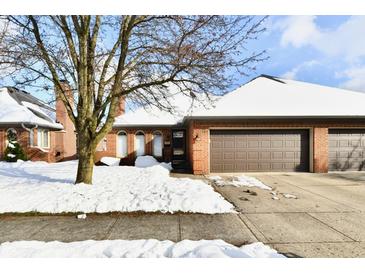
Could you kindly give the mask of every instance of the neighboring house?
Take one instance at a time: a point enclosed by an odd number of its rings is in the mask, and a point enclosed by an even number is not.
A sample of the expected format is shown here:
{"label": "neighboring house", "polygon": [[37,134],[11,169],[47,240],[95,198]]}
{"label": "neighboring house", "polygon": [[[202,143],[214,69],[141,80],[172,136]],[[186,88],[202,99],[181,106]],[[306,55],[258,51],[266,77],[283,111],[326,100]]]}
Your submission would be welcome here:
{"label": "neighboring house", "polygon": [[330,170],[365,170],[365,94],[307,83],[262,75],[224,96],[215,103],[213,108],[209,109],[194,106],[193,111],[188,111],[190,104],[186,104],[181,96],[176,98],[175,106],[181,108],[180,115],[172,115],[155,107],[146,110],[142,108],[124,114],[124,101],[121,101],[120,114],[116,119],[113,129],[98,148],[96,160],[103,156],[121,157],[121,164],[133,164],[136,157],[140,155],[152,155],[161,161],[172,161],[174,168],[185,168],[196,174],[205,174],[217,172],[291,171],[314,172],[326,172]]}
{"label": "neighboring house", "polygon": [[50,106],[24,91],[14,88],[6,87],[0,89],[0,159],[4,158],[4,152],[8,142],[7,137],[9,132],[15,133],[17,140],[26,153],[28,159],[52,162],[75,158],[76,152],[76,138],[73,125],[67,114],[63,103],[59,100],[56,101],[56,109],[51,108]]}

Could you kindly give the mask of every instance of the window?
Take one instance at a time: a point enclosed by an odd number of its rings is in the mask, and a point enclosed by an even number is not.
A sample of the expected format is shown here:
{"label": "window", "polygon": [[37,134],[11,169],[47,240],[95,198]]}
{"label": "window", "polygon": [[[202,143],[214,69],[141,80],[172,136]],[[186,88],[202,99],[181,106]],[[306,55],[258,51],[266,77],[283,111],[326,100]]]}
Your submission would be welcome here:
{"label": "window", "polygon": [[49,130],[43,129],[38,129],[37,140],[38,147],[45,148],[49,148]]}
{"label": "window", "polygon": [[128,152],[127,134],[126,133],[122,131],[123,132],[119,132],[117,136],[117,157],[123,158],[127,156]]}
{"label": "window", "polygon": [[145,137],[144,133],[140,131],[136,133],[135,144],[135,146],[136,156],[140,156],[145,155]]}
{"label": "window", "polygon": [[158,157],[162,157],[163,144],[163,140],[161,132],[154,132],[153,135],[153,156]]}

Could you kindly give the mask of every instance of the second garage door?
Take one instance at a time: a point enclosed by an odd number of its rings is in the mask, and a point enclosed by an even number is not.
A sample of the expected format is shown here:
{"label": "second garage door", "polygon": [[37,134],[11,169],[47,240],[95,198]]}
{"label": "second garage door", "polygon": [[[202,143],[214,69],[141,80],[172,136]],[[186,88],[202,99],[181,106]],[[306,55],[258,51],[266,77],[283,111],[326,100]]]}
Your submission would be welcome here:
{"label": "second garage door", "polygon": [[329,171],[339,171],[354,170],[358,171],[365,170],[365,129],[329,129]]}
{"label": "second garage door", "polygon": [[278,171],[308,171],[309,167],[309,135],[307,130],[211,130],[210,135],[210,172],[221,172]]}

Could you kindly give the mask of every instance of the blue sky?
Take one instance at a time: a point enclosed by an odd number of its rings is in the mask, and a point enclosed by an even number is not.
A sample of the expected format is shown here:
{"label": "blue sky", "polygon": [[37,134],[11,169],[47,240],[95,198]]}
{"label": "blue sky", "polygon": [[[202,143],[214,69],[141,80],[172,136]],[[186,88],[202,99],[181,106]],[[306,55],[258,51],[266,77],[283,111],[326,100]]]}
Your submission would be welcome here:
{"label": "blue sky", "polygon": [[258,48],[267,50],[270,59],[258,66],[256,74],[267,74],[287,78],[360,91],[365,92],[365,16],[270,16],[266,23],[268,31],[261,38],[250,46],[251,49]]}
{"label": "blue sky", "polygon": [[[257,41],[253,41],[249,43],[249,50],[266,50],[270,58],[257,66],[257,70],[248,77],[239,81],[242,84],[254,77],[260,74],[267,74],[284,78],[292,79],[348,89],[365,92],[365,16],[270,16],[265,23],[267,28],[266,33],[262,34]],[[45,95],[37,92],[33,95],[40,97]]]}

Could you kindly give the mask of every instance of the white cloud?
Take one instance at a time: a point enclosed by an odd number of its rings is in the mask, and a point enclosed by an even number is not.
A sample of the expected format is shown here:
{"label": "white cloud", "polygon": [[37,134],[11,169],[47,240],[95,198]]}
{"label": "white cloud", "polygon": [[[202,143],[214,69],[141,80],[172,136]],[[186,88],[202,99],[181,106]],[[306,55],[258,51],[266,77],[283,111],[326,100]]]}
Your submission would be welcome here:
{"label": "white cloud", "polygon": [[338,78],[339,77],[345,77],[348,79],[347,80],[340,84],[340,87],[352,90],[365,92],[365,66],[361,66],[363,67],[353,67],[344,71],[341,73],[337,73]]}
{"label": "white cloud", "polygon": [[284,19],[274,26],[284,31],[281,38],[281,45],[284,46],[291,45],[295,47],[300,47],[306,45],[311,41],[319,38],[321,34],[317,27],[315,23],[315,16],[289,16]]}
{"label": "white cloud", "polygon": [[309,60],[311,61],[307,61],[300,64],[283,74],[281,76],[282,78],[287,79],[296,79],[298,74],[301,70],[310,68],[316,65],[317,65],[321,64],[317,61],[315,60]]}
{"label": "white cloud", "polygon": [[291,45],[295,47],[312,46],[326,55],[337,56],[342,56],[346,59],[353,62],[360,57],[365,56],[365,37],[364,32],[365,20],[365,16],[353,16],[343,23],[334,29],[321,29],[316,23],[316,16],[289,16],[275,23],[274,28],[282,31],[281,42],[281,46],[286,46]]}

